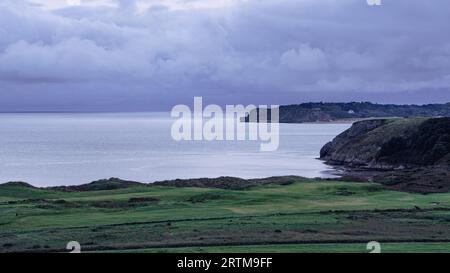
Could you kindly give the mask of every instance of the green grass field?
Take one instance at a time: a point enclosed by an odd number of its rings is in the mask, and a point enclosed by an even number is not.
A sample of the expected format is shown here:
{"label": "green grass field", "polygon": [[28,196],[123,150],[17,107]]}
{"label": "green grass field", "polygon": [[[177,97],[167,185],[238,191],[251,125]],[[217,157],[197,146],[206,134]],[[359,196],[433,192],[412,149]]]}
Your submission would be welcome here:
{"label": "green grass field", "polygon": [[41,252],[64,251],[68,241],[79,241],[84,251],[173,252],[368,252],[365,247],[366,243],[374,240],[382,243],[382,250],[389,252],[450,252],[450,193],[422,195],[388,190],[377,184],[305,180],[300,179],[291,185],[266,185],[243,190],[231,190],[200,188],[175,188],[162,186],[136,187],[117,190],[71,193],[37,189],[13,185],[0,186],[0,252]]}
{"label": "green grass field", "polygon": [[[367,249],[367,245],[362,243],[355,243],[351,244],[345,243],[340,244],[298,244],[262,245],[237,246],[221,247],[198,247],[166,248],[156,248],[133,250],[126,250],[122,252],[129,253],[139,252],[142,253],[356,253],[371,252]],[[381,253],[449,253],[450,249],[450,243],[383,243],[381,246]]]}

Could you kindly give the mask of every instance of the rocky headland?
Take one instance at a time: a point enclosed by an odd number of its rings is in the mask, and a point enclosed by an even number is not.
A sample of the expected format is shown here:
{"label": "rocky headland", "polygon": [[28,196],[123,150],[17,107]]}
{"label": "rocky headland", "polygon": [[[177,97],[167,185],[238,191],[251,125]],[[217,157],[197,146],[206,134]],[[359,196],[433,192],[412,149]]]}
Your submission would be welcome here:
{"label": "rocky headland", "polygon": [[333,141],[328,143],[321,149],[320,158],[332,165],[344,166],[347,174],[358,175],[366,173],[369,179],[379,182],[394,188],[409,191],[426,193],[431,192],[446,192],[450,190],[450,118],[397,118],[393,119],[377,119],[355,122],[352,127],[336,137]]}
{"label": "rocky headland", "polygon": [[[279,107],[279,123],[300,123],[323,122],[336,122],[361,120],[371,118],[383,118],[400,117],[404,118],[419,117],[450,117],[450,103],[442,104],[413,105],[378,104],[367,102],[331,103],[313,102],[300,104],[290,105],[284,105]],[[267,122],[270,118],[271,110],[266,111],[269,117],[259,116],[259,109],[255,109],[251,116],[250,113],[244,120],[247,122]]]}

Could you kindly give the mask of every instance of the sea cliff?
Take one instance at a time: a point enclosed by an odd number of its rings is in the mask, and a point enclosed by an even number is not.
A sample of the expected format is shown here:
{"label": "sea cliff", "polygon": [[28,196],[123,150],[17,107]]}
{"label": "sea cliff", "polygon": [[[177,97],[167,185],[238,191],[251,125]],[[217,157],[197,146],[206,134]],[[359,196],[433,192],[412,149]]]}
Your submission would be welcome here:
{"label": "sea cliff", "polygon": [[450,118],[400,118],[396,119],[383,119],[367,120],[354,123],[352,127],[336,137],[333,141],[326,144],[321,150],[320,157],[329,164],[345,166],[349,170],[374,170],[381,171],[372,178],[376,181],[403,190],[421,192],[444,192],[450,190]]}

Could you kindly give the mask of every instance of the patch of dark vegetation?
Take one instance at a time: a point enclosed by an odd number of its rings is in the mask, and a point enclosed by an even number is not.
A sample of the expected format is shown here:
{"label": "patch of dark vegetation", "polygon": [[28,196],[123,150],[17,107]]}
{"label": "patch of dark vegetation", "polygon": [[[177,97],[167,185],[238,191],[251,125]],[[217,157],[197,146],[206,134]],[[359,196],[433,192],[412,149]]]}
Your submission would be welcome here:
{"label": "patch of dark vegetation", "polygon": [[[331,194],[337,196],[351,196],[357,194],[357,192],[351,190],[351,188],[344,186],[338,186],[336,187],[331,187],[332,191]],[[329,187],[328,189],[330,189]]]}
{"label": "patch of dark vegetation", "polygon": [[283,176],[281,177],[272,177],[260,179],[245,179],[233,177],[206,178],[192,179],[180,179],[164,181],[156,182],[151,185],[155,185],[177,187],[188,187],[211,188],[216,188],[234,190],[241,190],[248,189],[252,187],[263,185],[273,184],[280,185],[288,185],[294,183],[298,181],[303,181],[308,179],[296,176]]}
{"label": "patch of dark vegetation", "polygon": [[81,207],[81,205],[77,203],[73,202],[69,202],[65,200],[60,199],[56,200],[48,199],[23,199],[25,200],[9,201],[6,203],[10,205],[23,204],[29,204],[36,205],[37,208],[48,209],[76,208]]}
{"label": "patch of dark vegetation", "polygon": [[426,167],[408,170],[381,172],[373,178],[375,182],[383,184],[388,188],[403,191],[417,193],[444,193],[450,191],[450,169],[443,166],[438,166],[434,167]]}
{"label": "patch of dark vegetation", "polygon": [[344,196],[350,196],[355,194],[357,193],[353,191],[349,188],[344,186],[333,186],[331,183],[330,186],[321,188],[320,191],[325,195]]}
{"label": "patch of dark vegetation", "polygon": [[51,187],[47,189],[59,191],[68,192],[79,192],[94,191],[113,190],[133,187],[140,186],[148,186],[148,184],[132,181],[123,180],[118,178],[111,178],[109,179],[105,179],[96,181],[86,184],[75,186],[65,186]]}
{"label": "patch of dark vegetation", "polygon": [[319,231],[314,229],[308,229],[301,231],[304,233],[310,233],[315,234],[319,233]]}
{"label": "patch of dark vegetation", "polygon": [[70,207],[76,205],[75,203],[69,202],[65,200],[61,199],[59,200],[54,200],[53,203],[59,205],[67,207]]}
{"label": "patch of dark vegetation", "polygon": [[45,199],[23,199],[25,200],[9,201],[6,203],[12,205],[19,204],[28,204],[44,202],[47,200]]}
{"label": "patch of dark vegetation", "polygon": [[350,196],[356,194],[356,193],[345,188],[340,188],[340,189],[339,188],[334,192],[331,194],[338,196]]}
{"label": "patch of dark vegetation", "polygon": [[12,187],[16,187],[31,188],[35,188],[35,187],[25,182],[8,182],[6,183],[0,184],[0,188]]}
{"label": "patch of dark vegetation", "polygon": [[116,209],[132,207],[133,205],[126,201],[96,201],[92,202],[89,202],[89,205],[93,207],[99,208],[112,209]]}
{"label": "patch of dark vegetation", "polygon": [[223,199],[223,195],[218,194],[214,193],[203,193],[205,194],[201,194],[189,197],[187,200],[188,202],[195,203],[204,203],[210,200],[216,200]]}
{"label": "patch of dark vegetation", "polygon": [[273,177],[257,179],[249,179],[248,181],[257,185],[265,185],[269,184],[280,185],[287,186],[285,185],[290,185],[294,183],[299,181],[303,181],[307,180],[306,178],[297,176],[281,176],[277,177]]}
{"label": "patch of dark vegetation", "polygon": [[48,199],[27,199],[15,201],[8,201],[7,204],[12,205],[16,205],[27,204],[36,206],[36,208],[45,209],[63,209],[74,208],[91,207],[111,209],[130,208],[150,205],[159,202],[159,199],[151,197],[138,197],[136,198],[131,198],[126,201],[119,200],[109,201],[111,200],[103,201],[77,202],[71,202],[61,199],[56,200]]}
{"label": "patch of dark vegetation", "polygon": [[103,201],[98,201],[88,202],[88,205],[94,207],[98,208],[111,209],[118,209],[129,208],[140,207],[149,205],[157,203],[159,200],[155,198],[147,197],[149,198],[132,198],[126,201],[109,201],[111,200]]}
{"label": "patch of dark vegetation", "polygon": [[366,220],[370,217],[369,216],[368,214],[364,214],[360,213],[362,214],[351,214],[346,217],[346,219],[351,220]]}
{"label": "patch of dark vegetation", "polygon": [[244,184],[246,183],[246,180],[244,179],[233,177],[221,177],[217,178],[210,178],[188,179],[183,179],[169,180],[152,183],[155,185],[168,186],[175,187],[188,187],[211,188],[235,189],[242,189]]}
{"label": "patch of dark vegetation", "polygon": [[93,232],[98,232],[103,230],[103,228],[99,226],[100,227],[95,227],[90,230]]}
{"label": "patch of dark vegetation", "polygon": [[371,193],[378,192],[385,190],[382,186],[378,185],[374,185],[367,187],[366,190]]}
{"label": "patch of dark vegetation", "polygon": [[330,180],[334,181],[353,182],[368,182],[368,178],[366,177],[354,175],[348,174],[344,174],[344,175],[338,178],[327,179]]}
{"label": "patch of dark vegetation", "polygon": [[[147,184],[133,181],[128,181],[117,178],[104,179],[81,185],[71,186],[62,186],[42,188],[36,188],[38,190],[49,190],[65,192],[77,192],[100,191],[114,190],[141,186],[148,187],[157,186],[180,187],[216,188],[234,190],[242,190],[249,189],[256,186],[272,184],[277,185],[288,185],[300,181],[308,181],[309,179],[297,176],[280,176],[278,177],[274,177],[255,179],[245,179],[234,177],[203,178],[193,179],[180,179],[161,181]],[[23,182],[8,182],[10,183],[1,184],[0,187],[17,187],[17,186],[35,188]],[[128,201],[131,203],[155,202],[159,200],[148,200],[148,201],[136,199]],[[18,201],[10,201],[14,203]],[[34,202],[35,201],[29,200],[30,202]]]}
{"label": "patch of dark vegetation", "polygon": [[129,199],[128,202],[132,204],[143,203],[154,203],[159,201],[159,199],[158,198],[150,197],[134,197]]}

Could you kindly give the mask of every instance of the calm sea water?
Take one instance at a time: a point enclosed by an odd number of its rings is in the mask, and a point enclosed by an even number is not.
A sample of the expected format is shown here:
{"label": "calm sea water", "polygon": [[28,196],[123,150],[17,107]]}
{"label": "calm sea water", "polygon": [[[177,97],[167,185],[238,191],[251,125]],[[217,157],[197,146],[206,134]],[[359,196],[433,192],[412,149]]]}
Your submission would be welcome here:
{"label": "calm sea water", "polygon": [[0,183],[10,181],[24,181],[37,186],[71,185],[87,183],[99,179],[114,177],[144,182],[150,182],[167,179],[230,176],[253,178],[283,175],[298,175],[308,177],[330,177],[330,168],[317,159],[322,146],[351,125],[345,124],[281,124],[279,149],[275,152],[260,152],[260,143],[253,141],[199,142],[177,142],[172,140],[170,131],[173,120],[168,113],[65,114],[0,114]]}

